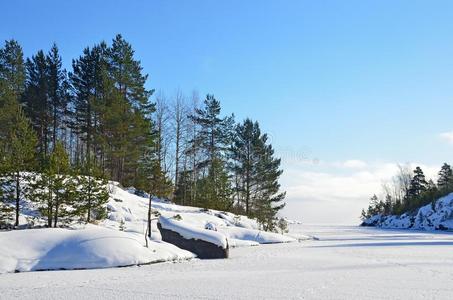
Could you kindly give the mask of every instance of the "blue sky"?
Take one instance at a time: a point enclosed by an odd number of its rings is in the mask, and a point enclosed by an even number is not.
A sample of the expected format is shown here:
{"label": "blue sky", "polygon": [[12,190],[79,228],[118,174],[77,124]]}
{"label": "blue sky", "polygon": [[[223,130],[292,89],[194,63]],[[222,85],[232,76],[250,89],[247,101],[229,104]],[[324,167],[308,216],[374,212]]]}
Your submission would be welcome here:
{"label": "blue sky", "polygon": [[[287,189],[291,216],[316,221],[332,200],[315,198],[315,186],[306,187],[304,174],[325,174],[321,187],[329,185],[333,193],[335,178],[352,178],[365,172],[372,174],[377,187],[381,172],[389,163],[408,162],[424,164],[429,168],[440,165],[443,161],[453,162],[453,148],[447,135],[439,136],[453,129],[453,1],[447,1],[168,1],[93,1],[6,1],[1,4],[0,40],[14,38],[20,41],[26,54],[30,55],[41,49],[47,50],[54,41],[59,45],[65,63],[69,68],[71,59],[79,55],[84,47],[104,40],[109,41],[120,32],[133,46],[150,78],[148,86],[172,95],[178,87],[189,95],[195,88],[202,95],[213,92],[222,103],[225,113],[234,112],[238,119],[249,117],[259,120],[264,130],[270,133],[275,147],[284,158],[285,168],[289,169],[282,182]],[[356,195],[353,212],[367,203],[366,195],[374,193],[367,184],[350,182],[363,194]],[[337,206],[342,207],[344,199],[333,197]],[[350,169],[349,161],[363,162]],[[347,222],[353,220],[352,216],[336,221]],[[300,182],[294,180],[295,174],[301,175]],[[320,160],[318,164],[309,163],[314,159]]]}

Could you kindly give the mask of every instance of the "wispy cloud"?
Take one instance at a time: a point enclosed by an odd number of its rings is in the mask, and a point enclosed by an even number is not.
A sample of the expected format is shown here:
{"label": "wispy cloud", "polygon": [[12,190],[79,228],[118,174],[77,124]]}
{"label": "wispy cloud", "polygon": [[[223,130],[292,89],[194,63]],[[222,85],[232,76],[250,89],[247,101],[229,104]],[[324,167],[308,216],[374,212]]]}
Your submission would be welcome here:
{"label": "wispy cloud", "polygon": [[449,131],[451,132],[444,132],[439,134],[439,137],[443,140],[449,143],[449,144],[453,144],[453,131]]}

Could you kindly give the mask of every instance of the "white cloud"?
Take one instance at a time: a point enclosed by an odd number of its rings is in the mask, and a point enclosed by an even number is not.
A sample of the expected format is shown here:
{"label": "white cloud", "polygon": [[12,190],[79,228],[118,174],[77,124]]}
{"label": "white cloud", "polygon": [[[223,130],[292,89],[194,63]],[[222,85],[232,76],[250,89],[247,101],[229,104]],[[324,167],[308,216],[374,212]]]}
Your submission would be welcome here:
{"label": "white cloud", "polygon": [[344,166],[347,168],[360,169],[367,167],[367,163],[363,162],[365,161],[357,160],[348,160],[344,162]]}
{"label": "white cloud", "polygon": [[439,137],[443,140],[449,143],[449,144],[453,144],[453,131],[449,131],[451,132],[446,132],[439,134]]}
{"label": "white cloud", "polygon": [[[368,163],[357,160],[349,160],[342,162],[331,163],[325,162],[319,165],[314,165],[310,167],[305,164],[290,164],[283,166],[282,186],[287,192],[287,206],[283,213],[289,217],[311,223],[340,223],[357,224],[361,209],[367,207],[371,195],[381,193],[383,183],[390,180],[397,172],[399,166],[394,163]],[[439,166],[428,166],[420,164],[427,177],[435,179]],[[410,164],[410,168],[414,169],[417,164]]]}

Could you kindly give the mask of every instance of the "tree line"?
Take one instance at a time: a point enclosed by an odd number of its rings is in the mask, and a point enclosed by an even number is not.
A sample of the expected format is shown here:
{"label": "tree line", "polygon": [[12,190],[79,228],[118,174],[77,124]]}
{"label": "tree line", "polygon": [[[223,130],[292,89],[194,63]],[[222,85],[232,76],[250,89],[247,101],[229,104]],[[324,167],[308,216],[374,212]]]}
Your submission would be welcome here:
{"label": "tree line", "polygon": [[59,221],[76,217],[88,222],[105,217],[104,205],[108,200],[105,182],[111,180],[181,204],[245,214],[258,220],[266,230],[274,230],[278,212],[284,205],[285,193],[280,191],[279,178],[282,173],[280,163],[266,134],[261,132],[258,122],[247,119],[237,124],[233,115],[224,116],[221,111],[221,104],[213,95],[209,95],[201,102],[196,91],[188,98],[180,90],[171,98],[146,88],[148,78],[131,45],[121,35],[117,35],[110,44],[103,42],[85,48],[80,56],[72,60],[71,70],[65,70],[58,47],[54,44],[48,52],[41,50],[26,59],[20,44],[14,40],[6,41],[0,52],[0,208],[2,220],[12,217],[18,226],[22,198],[28,198],[37,203],[43,216],[48,218],[47,226],[57,226]]}
{"label": "tree line", "polygon": [[391,182],[383,185],[384,196],[380,199],[376,194],[372,196],[367,210],[363,209],[361,215],[362,220],[378,214],[385,215],[401,215],[405,213],[415,213],[421,207],[430,204],[435,205],[435,201],[440,198],[453,192],[453,172],[452,167],[445,162],[438,173],[438,178],[436,183],[431,179],[427,180],[422,169],[418,166],[412,171],[406,166],[399,166],[398,174],[394,176]]}

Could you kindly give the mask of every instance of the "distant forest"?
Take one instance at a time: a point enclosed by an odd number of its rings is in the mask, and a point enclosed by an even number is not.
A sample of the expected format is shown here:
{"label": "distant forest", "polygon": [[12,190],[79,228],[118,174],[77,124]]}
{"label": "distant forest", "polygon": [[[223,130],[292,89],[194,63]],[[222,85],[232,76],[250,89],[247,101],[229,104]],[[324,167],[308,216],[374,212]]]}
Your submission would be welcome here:
{"label": "distant forest", "polygon": [[434,207],[435,201],[441,197],[453,192],[453,170],[449,164],[444,163],[438,174],[438,178],[436,183],[431,179],[427,180],[422,169],[417,166],[413,171],[407,166],[399,166],[398,174],[393,177],[392,181],[383,185],[383,192],[384,196],[380,199],[376,194],[371,197],[369,206],[367,210],[362,209],[361,219],[364,220],[376,215],[401,215],[405,213],[416,213],[420,207],[430,204]]}
{"label": "distant forest", "polygon": [[[40,51],[25,59],[20,44],[14,40],[6,41],[0,51],[0,218],[0,222],[12,219],[19,225],[20,199],[28,197],[40,205],[42,214],[48,217],[48,226],[56,226],[59,219],[75,214],[86,222],[105,217],[101,209],[108,199],[101,183],[108,179],[180,204],[244,214],[258,220],[266,230],[273,230],[277,222],[277,212],[284,207],[285,193],[280,191],[279,177],[283,173],[266,134],[261,131],[258,122],[248,119],[237,123],[232,115],[222,115],[220,102],[211,94],[201,100],[195,91],[187,96],[180,91],[170,97],[146,88],[147,77],[132,47],[121,35],[117,35],[110,44],[103,42],[84,49],[79,57],[73,59],[71,70],[64,70],[58,47],[54,44],[49,51]],[[23,189],[23,182],[33,182],[33,189]]]}

